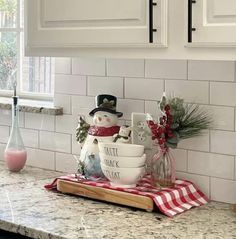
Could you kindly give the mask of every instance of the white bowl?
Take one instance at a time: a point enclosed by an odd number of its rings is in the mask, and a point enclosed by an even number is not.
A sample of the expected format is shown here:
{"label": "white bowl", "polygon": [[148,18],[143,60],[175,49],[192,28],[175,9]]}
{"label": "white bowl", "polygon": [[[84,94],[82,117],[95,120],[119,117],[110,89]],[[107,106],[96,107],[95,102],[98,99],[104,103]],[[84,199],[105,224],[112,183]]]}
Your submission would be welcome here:
{"label": "white bowl", "polygon": [[99,153],[100,159],[102,164],[106,165],[107,166],[118,168],[133,168],[140,167],[144,166],[146,159],[146,154],[144,154],[140,157],[119,157],[111,156],[101,153]]}
{"label": "white bowl", "polygon": [[145,172],[145,167],[131,168],[120,168],[110,167],[103,164],[101,164],[101,168],[104,174],[110,181],[110,183],[111,185],[116,187],[131,188],[135,187],[137,182],[144,176]]}
{"label": "white bowl", "polygon": [[99,146],[99,151],[104,154],[106,155],[120,157],[141,157],[144,153],[144,146],[142,145],[128,144],[110,143],[101,142],[97,145]]}

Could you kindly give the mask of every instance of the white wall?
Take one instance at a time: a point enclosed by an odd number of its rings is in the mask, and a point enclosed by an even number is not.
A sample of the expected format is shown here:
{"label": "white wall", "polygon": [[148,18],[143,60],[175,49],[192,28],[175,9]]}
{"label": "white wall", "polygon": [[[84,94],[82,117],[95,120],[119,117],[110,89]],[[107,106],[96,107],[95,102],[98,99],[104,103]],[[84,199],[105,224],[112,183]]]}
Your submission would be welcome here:
{"label": "white wall", "polygon": [[[176,153],[178,176],[184,178],[192,180],[209,196],[214,200],[228,202],[236,202],[236,169],[235,165],[236,145],[235,118],[236,96],[236,86],[235,61],[197,61],[175,60],[148,60],[138,59],[134,60],[120,59],[81,59],[57,58],[56,63],[55,104],[64,107],[65,114],[61,116],[51,116],[25,113],[21,113],[21,124],[24,141],[28,149],[29,157],[28,164],[39,167],[61,171],[74,172],[76,168],[76,164],[72,154],[79,155],[80,150],[75,140],[74,134],[77,123],[77,114],[87,114],[94,106],[94,96],[101,93],[109,93],[118,96],[118,110],[125,113],[120,123],[129,123],[131,112],[145,112],[156,114],[157,106],[156,100],[160,99],[164,90],[177,96],[182,96],[187,102],[196,102],[207,107],[214,117],[214,125],[212,130],[206,131],[203,136],[181,142]],[[10,112],[1,110],[0,115],[0,153],[2,153],[9,134]]]}

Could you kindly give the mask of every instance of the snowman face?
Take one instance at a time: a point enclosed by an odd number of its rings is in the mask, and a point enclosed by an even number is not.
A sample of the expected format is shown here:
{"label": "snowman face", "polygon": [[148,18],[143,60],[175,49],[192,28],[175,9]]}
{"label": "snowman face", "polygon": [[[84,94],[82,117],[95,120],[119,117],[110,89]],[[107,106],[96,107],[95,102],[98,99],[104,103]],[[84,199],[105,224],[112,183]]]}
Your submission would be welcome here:
{"label": "snowman face", "polygon": [[101,111],[94,113],[93,121],[94,125],[102,127],[110,127],[116,125],[118,122],[118,117],[115,115],[107,112]]}

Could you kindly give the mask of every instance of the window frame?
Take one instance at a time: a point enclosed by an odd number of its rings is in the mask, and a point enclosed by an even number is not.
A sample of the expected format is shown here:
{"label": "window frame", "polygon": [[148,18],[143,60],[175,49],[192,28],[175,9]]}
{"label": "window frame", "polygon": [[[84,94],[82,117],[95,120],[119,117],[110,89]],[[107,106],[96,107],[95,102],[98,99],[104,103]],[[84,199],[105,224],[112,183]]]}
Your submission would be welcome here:
{"label": "window frame", "polygon": [[[21,26],[21,22],[24,17],[24,12],[22,11],[23,3],[24,5],[24,0],[15,0],[17,1],[16,22],[16,26],[14,27],[3,27],[5,28],[0,27],[0,32],[15,32],[17,40],[16,39],[17,53],[17,69],[22,69],[24,53],[24,43],[23,39],[20,38],[25,36],[24,35],[24,28],[26,25],[25,23],[24,26]],[[22,81],[23,79],[22,74],[22,70],[17,70],[17,95],[22,98],[26,99],[43,100],[52,101],[53,99],[54,93],[50,94],[46,93],[37,93],[25,92],[21,90]],[[0,97],[8,97],[12,96],[13,92],[13,90],[4,90],[0,89]],[[53,73],[52,76],[54,75]]]}

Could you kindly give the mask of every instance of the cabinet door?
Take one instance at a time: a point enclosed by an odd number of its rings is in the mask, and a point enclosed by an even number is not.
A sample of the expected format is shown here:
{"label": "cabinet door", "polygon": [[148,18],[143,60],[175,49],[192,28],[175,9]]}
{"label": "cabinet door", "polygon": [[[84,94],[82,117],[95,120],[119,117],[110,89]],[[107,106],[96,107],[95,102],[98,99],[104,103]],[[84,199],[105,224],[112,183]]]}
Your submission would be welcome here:
{"label": "cabinet door", "polygon": [[160,0],[157,5],[152,4],[153,1],[147,0],[32,0],[27,0],[26,17],[26,46],[29,47],[86,47],[90,46],[94,47],[133,46],[150,43],[150,30],[157,28],[156,32],[152,30],[153,43],[164,45],[166,44],[166,31],[165,27],[168,23],[162,18],[166,17],[166,8],[167,0]]}
{"label": "cabinet door", "polygon": [[[189,0],[187,4],[190,4],[189,8],[189,27],[194,29],[193,30],[189,29],[189,42],[197,43],[201,43],[211,45],[236,45],[236,0]],[[190,38],[192,34],[192,39]]]}

